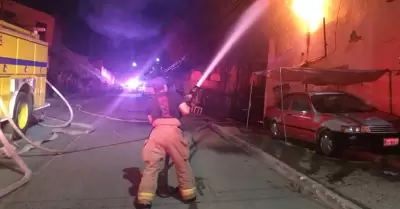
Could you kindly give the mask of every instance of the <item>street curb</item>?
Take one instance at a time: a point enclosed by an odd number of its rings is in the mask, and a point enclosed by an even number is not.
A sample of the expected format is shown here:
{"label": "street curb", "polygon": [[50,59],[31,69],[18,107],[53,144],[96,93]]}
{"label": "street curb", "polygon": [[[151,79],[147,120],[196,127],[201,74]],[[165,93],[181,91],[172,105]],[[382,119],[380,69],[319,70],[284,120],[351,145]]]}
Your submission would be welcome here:
{"label": "street curb", "polygon": [[245,151],[254,156],[283,176],[289,179],[295,185],[291,185],[299,192],[307,194],[313,194],[319,199],[332,208],[337,209],[364,209],[358,205],[326,187],[307,176],[301,173],[269,154],[263,151],[255,146],[251,144],[246,142],[238,137],[233,135],[229,133],[224,132],[221,127],[215,124],[211,124],[209,127],[215,132],[223,138],[231,142],[234,140],[236,145],[244,149]]}

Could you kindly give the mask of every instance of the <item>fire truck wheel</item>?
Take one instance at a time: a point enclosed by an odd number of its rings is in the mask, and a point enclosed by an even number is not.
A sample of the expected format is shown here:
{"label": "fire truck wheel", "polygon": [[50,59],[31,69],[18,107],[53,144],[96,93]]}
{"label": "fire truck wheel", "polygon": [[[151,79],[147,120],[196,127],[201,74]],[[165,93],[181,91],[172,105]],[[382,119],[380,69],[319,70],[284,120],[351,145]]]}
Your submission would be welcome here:
{"label": "fire truck wheel", "polygon": [[[30,94],[23,92],[19,92],[16,98],[13,115],[13,119],[14,123],[18,126],[21,132],[25,134],[29,127],[32,116],[33,110],[33,96]],[[17,140],[21,138],[21,137],[14,129],[11,125],[10,123],[6,122],[6,123],[3,129],[4,133],[9,134],[12,136],[11,140]]]}

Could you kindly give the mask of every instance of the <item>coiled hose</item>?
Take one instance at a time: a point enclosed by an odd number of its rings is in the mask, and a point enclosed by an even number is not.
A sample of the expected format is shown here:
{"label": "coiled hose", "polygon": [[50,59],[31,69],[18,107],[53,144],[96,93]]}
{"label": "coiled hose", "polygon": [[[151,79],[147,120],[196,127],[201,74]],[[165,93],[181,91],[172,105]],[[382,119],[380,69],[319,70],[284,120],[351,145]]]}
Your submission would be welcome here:
{"label": "coiled hose", "polygon": [[[56,125],[51,125],[40,123],[40,125],[47,127],[53,128],[53,134],[50,139],[34,142],[22,133],[9,114],[3,100],[0,97],[0,110],[4,113],[5,117],[10,124],[21,137],[24,140],[32,147],[24,148],[23,151],[26,152],[30,150],[30,149],[34,147],[44,151],[52,153],[57,154],[67,153],[68,151],[64,150],[60,150],[52,149],[41,146],[42,143],[46,141],[52,140],[57,137],[57,133],[75,134],[74,135],[88,133],[94,131],[94,127],[92,125],[80,123],[76,123],[72,122],[74,115],[73,111],[71,106],[64,96],[46,79],[46,83],[60,96],[60,98],[64,101],[68,108],[70,113],[70,119],[66,121],[62,124]],[[4,147],[5,154],[12,159],[13,159],[20,169],[23,174],[22,178],[0,190],[0,197],[2,197],[24,185],[30,180],[32,176],[32,172],[13,147],[8,140],[1,129],[0,131],[0,141]],[[88,129],[80,133],[76,133],[69,132],[65,128],[73,125],[78,126]]]}
{"label": "coiled hose", "polygon": [[[23,133],[21,131],[8,113],[3,101],[0,98],[0,110],[4,113],[7,120],[20,137],[27,142],[31,146],[25,146],[18,154],[22,154],[32,149],[32,148],[36,148],[41,150],[55,154],[61,154],[69,151],[64,150],[60,150],[52,149],[41,146],[44,142],[53,140],[58,137],[57,133],[62,133],[71,135],[88,134],[94,131],[95,129],[92,125],[81,123],[72,122],[74,118],[74,113],[72,108],[70,104],[64,96],[59,92],[57,88],[52,85],[47,79],[46,82],[50,87],[50,88],[56,92],[56,93],[62,100],[66,105],[70,114],[70,118],[66,121],[58,120],[60,119],[51,118],[49,119],[61,121],[64,123],[57,125],[51,125],[40,122],[39,125],[46,127],[53,128],[53,134],[49,139],[37,141],[34,142],[30,139]],[[80,127],[86,129],[85,131],[77,131],[79,132],[69,130],[64,128],[70,127],[71,126],[75,126]],[[40,119],[46,118],[45,116]]]}
{"label": "coiled hose", "polygon": [[[42,122],[38,124],[42,126],[52,128],[53,135],[48,139],[34,142],[22,133],[9,114],[5,106],[4,102],[0,97],[0,109],[5,115],[5,117],[10,124],[21,137],[24,140],[28,143],[23,149],[17,152],[8,140],[2,131],[0,129],[0,141],[4,146],[4,150],[6,155],[15,161],[23,175],[23,177],[17,181],[0,190],[0,198],[19,188],[28,182],[32,176],[32,172],[20,156],[20,155],[34,148],[57,155],[74,152],[76,150],[60,150],[52,149],[41,146],[44,142],[53,140],[58,137],[57,133],[61,133],[73,135],[89,134],[95,130],[94,126],[89,124],[72,122],[74,118],[74,112],[71,105],[65,97],[60,93],[58,89],[47,80],[46,82],[56,93],[66,105],[70,114],[70,118],[66,121],[41,114],[40,120],[45,118],[62,122],[61,124],[55,125],[46,124]],[[86,111],[82,109],[82,105],[76,105],[79,111],[86,114],[115,121],[135,123],[148,123],[148,121],[142,120],[129,120],[111,117]],[[83,131],[69,130],[65,128],[72,126],[80,127],[86,129]],[[146,140],[144,139],[137,140],[132,140],[128,142],[136,142]],[[103,147],[108,147],[108,145],[104,145]],[[116,145],[114,144],[110,144],[109,146]]]}

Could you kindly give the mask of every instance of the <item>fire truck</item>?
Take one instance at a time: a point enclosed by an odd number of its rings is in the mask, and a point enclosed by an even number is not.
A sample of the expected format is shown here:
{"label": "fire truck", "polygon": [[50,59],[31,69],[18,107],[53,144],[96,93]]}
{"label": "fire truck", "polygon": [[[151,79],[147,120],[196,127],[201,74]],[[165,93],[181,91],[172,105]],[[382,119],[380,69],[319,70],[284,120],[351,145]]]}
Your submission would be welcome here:
{"label": "fire truck", "polygon": [[[9,6],[10,10],[14,8],[16,3],[7,1],[0,0],[1,5],[0,12],[0,97],[6,107],[8,115],[13,119],[15,123],[23,133],[28,130],[33,111],[50,106],[45,100],[46,90],[46,77],[48,69],[48,54],[49,44],[41,39],[41,34],[46,31],[46,28],[35,27],[25,28],[10,23],[5,16],[5,12],[9,12],[7,6]],[[13,140],[19,138],[18,134],[12,128],[8,123],[4,112],[0,111],[0,118],[2,131],[12,135]],[[20,11],[25,11],[28,7],[23,7]],[[48,19],[53,19],[50,15]]]}

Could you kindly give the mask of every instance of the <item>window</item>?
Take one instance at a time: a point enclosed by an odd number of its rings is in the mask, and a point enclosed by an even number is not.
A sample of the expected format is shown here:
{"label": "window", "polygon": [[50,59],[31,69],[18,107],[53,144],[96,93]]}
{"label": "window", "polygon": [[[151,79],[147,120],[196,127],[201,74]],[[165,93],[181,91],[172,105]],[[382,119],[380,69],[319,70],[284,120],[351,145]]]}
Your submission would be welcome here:
{"label": "window", "polygon": [[280,41],[282,39],[278,39],[274,44],[276,45],[274,45],[275,47],[275,52],[274,50],[275,54],[274,53],[275,57],[278,57],[282,55],[282,45]]}
{"label": "window", "polygon": [[270,59],[274,59],[276,56],[275,49],[276,51],[275,46],[275,40],[271,38],[269,40],[269,53],[268,55]]}
{"label": "window", "polygon": [[36,25],[37,28],[43,28],[46,30],[39,32],[38,32],[40,39],[40,40],[45,41],[47,41],[46,38],[47,24],[39,22],[37,22]]}
{"label": "window", "polygon": [[344,94],[329,94],[313,95],[311,98],[312,103],[316,111],[323,113],[343,113],[364,112],[373,112],[377,109],[369,105],[359,98],[352,95],[342,93]]}
{"label": "window", "polygon": [[0,8],[1,9],[0,14],[0,20],[3,20],[8,23],[15,25],[17,25],[16,22],[17,24],[16,14],[10,11]]}
{"label": "window", "polygon": [[20,24],[16,14],[13,12],[7,10],[0,7],[0,20],[2,20],[8,23],[19,27],[23,28],[25,27],[21,24]]}
{"label": "window", "polygon": [[309,111],[311,110],[309,102],[309,100],[308,96],[302,95],[295,95],[297,96],[293,97],[293,101],[292,103],[291,110],[296,111]]}
{"label": "window", "polygon": [[282,109],[283,107],[283,110],[288,110],[292,101],[292,97],[294,96],[287,96],[283,98],[283,104],[282,102],[278,102],[278,104],[277,108]]}

